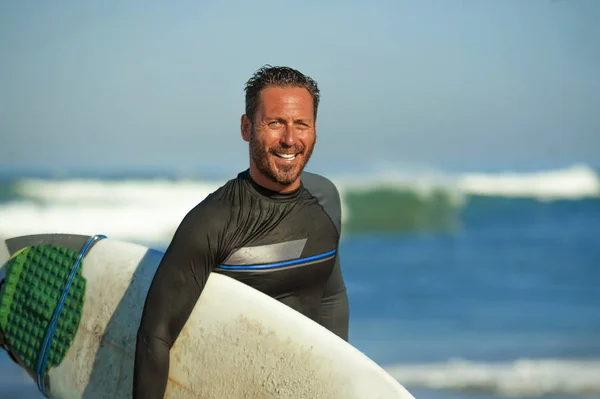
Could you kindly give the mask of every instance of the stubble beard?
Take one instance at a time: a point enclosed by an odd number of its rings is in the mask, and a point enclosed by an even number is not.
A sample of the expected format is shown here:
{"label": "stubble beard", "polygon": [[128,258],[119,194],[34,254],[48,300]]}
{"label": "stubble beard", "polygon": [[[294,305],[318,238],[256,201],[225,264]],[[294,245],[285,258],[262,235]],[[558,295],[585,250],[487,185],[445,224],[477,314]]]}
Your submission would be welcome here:
{"label": "stubble beard", "polygon": [[280,185],[286,186],[295,182],[301,174],[312,155],[314,145],[308,148],[304,148],[300,146],[280,146],[275,150],[283,150],[282,152],[288,151],[293,148],[296,153],[303,153],[301,161],[296,164],[272,166],[268,159],[270,155],[269,151],[274,149],[265,149],[258,140],[256,132],[253,129],[249,143],[251,157],[258,170],[266,177],[273,182]]}

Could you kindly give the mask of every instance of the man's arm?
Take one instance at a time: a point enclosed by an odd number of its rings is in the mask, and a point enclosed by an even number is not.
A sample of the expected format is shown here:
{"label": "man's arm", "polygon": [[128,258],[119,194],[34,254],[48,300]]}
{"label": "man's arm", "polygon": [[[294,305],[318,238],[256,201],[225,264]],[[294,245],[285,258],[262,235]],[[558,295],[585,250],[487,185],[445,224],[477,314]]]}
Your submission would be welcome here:
{"label": "man's arm", "polygon": [[[324,326],[345,340],[348,341],[349,315],[349,304],[345,285],[340,264],[339,246],[336,257],[334,267],[330,276],[326,284],[325,290],[321,301],[320,314],[320,324]],[[342,213],[341,198],[338,190],[333,182],[323,176],[308,172],[304,172],[302,178],[303,184],[317,199],[335,226],[340,237],[342,230]]]}
{"label": "man's arm", "polygon": [[349,318],[349,306],[346,288],[344,282],[341,270],[338,253],[335,262],[334,267],[326,285],[323,297],[321,301],[320,316],[320,324],[322,325],[346,341],[348,341]]}
{"label": "man's arm", "polygon": [[179,226],[156,272],[148,292],[137,337],[133,382],[133,399],[163,398],[167,385],[169,370],[169,358],[170,350],[185,324],[199,297],[211,271],[215,265],[218,247],[217,238],[217,229],[210,229],[215,216],[201,204],[187,214]]}

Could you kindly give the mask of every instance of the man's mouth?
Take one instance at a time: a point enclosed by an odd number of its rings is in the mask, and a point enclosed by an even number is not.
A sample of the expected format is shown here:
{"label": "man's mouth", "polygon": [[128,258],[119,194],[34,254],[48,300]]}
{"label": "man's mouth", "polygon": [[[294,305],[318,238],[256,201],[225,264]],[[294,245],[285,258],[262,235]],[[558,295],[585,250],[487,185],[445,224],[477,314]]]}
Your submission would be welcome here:
{"label": "man's mouth", "polygon": [[293,160],[295,159],[297,154],[295,153],[287,154],[289,153],[275,153],[273,154],[280,158],[286,160]]}
{"label": "man's mouth", "polygon": [[293,146],[288,148],[282,147],[276,148],[272,148],[270,152],[275,156],[283,160],[288,161],[292,161],[296,159],[299,155],[303,153],[304,149],[299,146]]}

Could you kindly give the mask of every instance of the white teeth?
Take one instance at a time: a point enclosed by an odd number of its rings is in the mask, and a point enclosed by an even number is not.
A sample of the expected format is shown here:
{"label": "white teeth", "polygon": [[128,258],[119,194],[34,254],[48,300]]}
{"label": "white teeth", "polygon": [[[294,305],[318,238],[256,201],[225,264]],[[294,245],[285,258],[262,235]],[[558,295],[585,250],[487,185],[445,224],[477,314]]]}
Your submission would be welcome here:
{"label": "white teeth", "polygon": [[277,153],[276,155],[281,158],[288,160],[292,160],[295,159],[296,155],[297,154],[281,154]]}

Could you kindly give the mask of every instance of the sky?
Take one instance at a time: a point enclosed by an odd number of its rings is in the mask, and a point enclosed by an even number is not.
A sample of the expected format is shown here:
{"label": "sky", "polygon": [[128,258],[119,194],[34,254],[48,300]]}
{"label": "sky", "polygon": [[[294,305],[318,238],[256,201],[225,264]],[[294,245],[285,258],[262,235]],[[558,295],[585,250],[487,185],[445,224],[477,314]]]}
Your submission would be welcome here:
{"label": "sky", "polygon": [[135,168],[169,169],[220,168],[237,171],[248,166],[247,145],[240,136],[239,125],[244,109],[244,83],[263,64],[292,66],[316,79],[323,95],[317,125],[318,143],[310,164],[314,169],[342,171],[369,168],[400,168],[418,165],[475,170],[559,167],[577,163],[600,164],[600,0],[510,0],[280,1],[67,1],[45,2],[24,0],[0,3],[0,166],[19,168]]}

